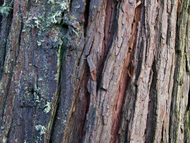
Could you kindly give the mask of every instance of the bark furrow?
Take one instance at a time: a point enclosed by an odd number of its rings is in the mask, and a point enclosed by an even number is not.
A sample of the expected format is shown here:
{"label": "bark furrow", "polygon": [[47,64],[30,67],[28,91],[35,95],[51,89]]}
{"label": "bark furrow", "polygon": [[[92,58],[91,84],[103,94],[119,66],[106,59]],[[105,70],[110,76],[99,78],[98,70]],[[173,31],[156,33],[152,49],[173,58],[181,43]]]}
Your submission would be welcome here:
{"label": "bark furrow", "polygon": [[190,70],[190,4],[189,0],[65,0],[5,0],[0,2],[0,99],[0,142],[5,143],[25,142],[64,143],[85,143],[104,142],[119,143],[128,142],[133,143],[144,142],[148,143],[159,142],[171,143],[176,142],[189,142],[190,120],[190,103],[189,90],[190,80],[189,76]]}

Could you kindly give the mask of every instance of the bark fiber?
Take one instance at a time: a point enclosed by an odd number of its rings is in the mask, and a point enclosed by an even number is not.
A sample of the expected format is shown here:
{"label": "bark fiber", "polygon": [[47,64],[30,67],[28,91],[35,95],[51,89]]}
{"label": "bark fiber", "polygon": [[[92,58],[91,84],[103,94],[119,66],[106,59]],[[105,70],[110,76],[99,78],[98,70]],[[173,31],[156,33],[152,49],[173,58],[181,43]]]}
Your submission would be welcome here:
{"label": "bark fiber", "polygon": [[190,143],[190,18],[190,0],[184,0],[4,0],[0,0],[0,99],[0,143],[125,143],[136,143],[140,142],[151,143]]}

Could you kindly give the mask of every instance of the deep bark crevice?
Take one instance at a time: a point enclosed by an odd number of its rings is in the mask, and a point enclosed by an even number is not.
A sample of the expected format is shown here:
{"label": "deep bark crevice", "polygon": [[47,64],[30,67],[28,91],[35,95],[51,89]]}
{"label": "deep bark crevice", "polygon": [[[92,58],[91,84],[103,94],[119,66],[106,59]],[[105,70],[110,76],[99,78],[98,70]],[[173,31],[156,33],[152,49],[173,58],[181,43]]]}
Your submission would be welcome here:
{"label": "deep bark crevice", "polygon": [[[89,109],[90,99],[90,94],[88,91],[87,87],[88,81],[90,77],[90,70],[86,59],[85,58],[84,69],[84,74],[81,81],[80,82],[77,89],[75,89],[74,97],[70,111],[68,119],[68,121],[67,121],[70,126],[66,126],[63,138],[63,142],[82,142],[84,136],[85,131],[84,126],[85,128],[86,117],[86,113],[87,113]],[[73,126],[71,125],[76,125],[77,123],[77,126]]]}
{"label": "deep bark crevice", "polygon": [[[59,60],[60,62],[60,70],[59,74],[60,76],[58,82],[58,87],[59,93],[57,94],[58,98],[57,96],[56,106],[54,110],[55,110],[55,113],[52,125],[52,129],[50,133],[50,140],[49,138],[50,143],[56,142],[60,142],[60,136],[63,135],[64,131],[65,127],[63,126],[65,125],[61,124],[67,121],[65,118],[63,121],[59,118],[62,117],[63,119],[64,115],[62,114],[67,114],[63,112],[63,109],[62,109],[66,101],[64,99],[68,96],[66,93],[66,88],[64,88],[64,84],[65,85],[67,80],[66,79],[67,71],[66,73],[67,63],[66,65],[67,57],[68,48],[67,45],[67,38],[62,38],[63,43],[62,43],[60,55],[59,54],[60,58]],[[63,29],[67,29],[68,31],[68,25],[64,24],[62,26]],[[63,131],[58,131],[62,129]]]}
{"label": "deep bark crevice", "polygon": [[90,77],[90,69],[87,63],[87,61],[85,62],[86,64],[86,71],[84,77],[85,75],[84,82],[84,95],[85,99],[84,97],[85,102],[84,105],[85,103],[84,110],[84,114],[83,112],[84,116],[83,114],[84,117],[80,119],[82,119],[82,122],[80,126],[81,126],[79,130],[78,131],[79,138],[79,142],[83,142],[82,141],[85,135],[85,127],[84,129],[86,121],[86,116],[88,112],[90,104],[90,93],[88,91],[87,87],[88,81]]}
{"label": "deep bark crevice", "polygon": [[157,84],[156,86],[157,80],[157,73],[156,66],[156,62],[155,59],[152,65],[152,79],[150,88],[149,99],[148,109],[147,120],[146,127],[145,138],[145,142],[147,143],[154,142],[156,129],[157,119],[157,112],[156,114],[157,108]]}
{"label": "deep bark crevice", "polygon": [[168,29],[166,35],[166,43],[168,46],[171,36],[171,26],[170,25],[172,24],[170,18],[171,20],[171,14],[169,12],[168,15],[167,23],[169,23],[167,25]]}
{"label": "deep bark crevice", "polygon": [[181,13],[182,15],[180,8],[181,10],[181,3],[178,2],[177,11],[176,27],[176,31],[175,44],[175,53],[179,55],[181,55],[181,51],[179,47],[180,45],[179,41],[180,43],[180,36],[179,38],[180,34],[180,24],[182,24],[181,19]]}
{"label": "deep bark crevice", "polygon": [[69,5],[70,3],[69,8],[71,11],[72,9],[73,0],[69,0]]}
{"label": "deep bark crevice", "polygon": [[85,38],[87,34],[88,22],[89,16],[90,10],[89,12],[90,8],[90,4],[91,0],[86,0],[86,2],[84,14],[84,21],[85,19],[84,24],[84,36]]}
{"label": "deep bark crevice", "polygon": [[53,143],[53,138],[52,140],[53,136],[54,130],[55,129],[56,119],[58,115],[58,111],[60,110],[60,100],[59,102],[60,97],[59,96],[57,103],[57,108],[55,113],[54,120],[52,125],[52,129],[50,135],[50,139],[49,143]]}
{"label": "deep bark crevice", "polygon": [[[126,125],[124,129],[124,141],[125,143],[129,143],[130,142],[131,134],[130,128],[131,124],[133,121],[135,113],[135,109],[137,96],[137,92],[138,90],[136,85],[134,85],[134,89],[132,89],[132,85],[129,85],[128,89],[126,90],[128,90],[130,94],[127,94],[126,92],[125,102],[127,99],[127,103],[126,101],[127,105],[126,103],[125,106],[122,107],[123,113],[122,111],[122,116],[125,116],[125,114],[128,114],[128,117],[124,120],[126,120]],[[120,139],[120,136],[119,137]]]}
{"label": "deep bark crevice", "polygon": [[[2,26],[1,28],[2,25],[3,15],[0,13],[0,33],[1,31]],[[0,7],[3,5],[4,1],[5,0],[0,0]]]}
{"label": "deep bark crevice", "polygon": [[7,134],[7,142],[5,143],[9,143],[10,141],[10,135],[13,123],[13,122],[12,120],[10,127],[10,128]]}
{"label": "deep bark crevice", "polygon": [[[85,125],[87,117],[86,117],[89,110],[90,102],[90,93],[87,91],[85,95],[85,100],[86,104],[85,115],[84,121],[82,125],[82,131],[81,129],[82,134],[81,141],[82,143],[82,141],[85,136],[86,130],[85,129]],[[86,88],[86,90],[87,90],[87,89]]]}
{"label": "deep bark crevice", "polygon": [[164,143],[164,138],[163,140],[164,134],[164,123],[162,126],[161,139],[161,143]]}
{"label": "deep bark crevice", "polygon": [[[175,80],[174,82],[174,85],[172,90],[172,94],[170,95],[172,95],[171,99],[170,114],[169,125],[170,123],[169,130],[169,142],[172,142],[172,140],[174,137],[176,133],[175,128],[176,119],[175,115],[176,116],[174,112],[176,112],[176,104],[175,106],[176,102],[175,104],[176,100],[175,102],[176,98],[175,95],[177,91],[176,92],[177,88],[176,90],[177,86],[176,88],[177,84]],[[176,80],[177,65],[175,68],[174,77]]]}
{"label": "deep bark crevice", "polygon": [[[135,72],[136,77],[135,79],[136,85],[139,78],[141,71],[143,60],[141,60],[143,57],[143,50],[145,49],[141,48],[145,46],[144,45],[146,39],[143,38],[143,34],[145,34],[145,28],[146,30],[145,24],[145,20],[146,10],[144,6],[141,6],[141,16],[140,18],[141,26],[139,30],[140,35],[138,40],[140,41],[138,45],[137,46],[137,52],[139,49],[139,51],[135,58],[137,62],[137,66],[135,71],[136,73]],[[144,5],[144,2],[141,4]]]}
{"label": "deep bark crevice", "polygon": [[63,71],[63,66],[67,65],[64,63],[66,55],[67,47],[63,47],[66,45],[67,45],[67,41],[64,39],[63,38],[63,43],[60,50],[59,61],[60,64],[59,67],[60,65],[59,70],[59,74],[58,78],[59,76],[58,83],[58,88],[56,92],[57,96],[56,98],[58,98],[55,101],[55,105],[53,113],[55,115],[52,115],[52,120],[54,121],[52,121],[49,133],[49,137],[48,140],[45,141],[47,141],[51,143],[52,143],[53,140],[52,139],[55,127],[56,121],[57,115],[58,117],[58,112],[60,108],[61,93],[62,89],[61,90],[62,84],[62,80],[65,73],[63,72],[64,70]]}
{"label": "deep bark crevice", "polygon": [[189,111],[190,109],[190,91],[189,89],[188,96],[188,103],[186,109],[186,111]]}
{"label": "deep bark crevice", "polygon": [[19,55],[20,48],[21,44],[21,38],[22,40],[21,36],[24,23],[23,22],[22,10],[21,9],[22,0],[20,0],[19,5],[19,14],[21,18],[21,27],[18,39],[18,51],[16,52],[18,52],[16,57],[15,58],[15,64]]}
{"label": "deep bark crevice", "polygon": [[107,0],[106,9],[106,16],[104,26],[104,33],[103,44],[103,48],[104,50],[102,54],[101,59],[98,63],[97,74],[97,92],[101,87],[102,73],[104,65],[105,65],[106,59],[107,57],[112,43],[115,35],[117,32],[117,30],[114,30],[118,28],[117,17],[117,7],[116,3],[118,3],[114,0]]}

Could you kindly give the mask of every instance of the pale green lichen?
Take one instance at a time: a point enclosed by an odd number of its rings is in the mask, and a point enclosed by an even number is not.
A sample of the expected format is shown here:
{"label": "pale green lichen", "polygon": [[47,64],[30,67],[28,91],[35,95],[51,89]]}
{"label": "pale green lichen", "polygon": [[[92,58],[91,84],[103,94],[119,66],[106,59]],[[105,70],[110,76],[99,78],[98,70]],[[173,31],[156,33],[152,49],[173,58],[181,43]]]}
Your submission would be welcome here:
{"label": "pale green lichen", "polygon": [[37,28],[40,28],[40,24],[41,26],[39,19],[37,17],[33,17],[34,23],[36,24]]}
{"label": "pale green lichen", "polygon": [[52,17],[50,17],[52,23],[57,23],[59,18],[57,20],[56,17],[60,17],[61,15],[61,11],[57,11]]}
{"label": "pale green lichen", "polygon": [[26,26],[30,28],[34,28],[34,25],[32,23],[32,19],[34,18],[30,17],[26,20]]}
{"label": "pale green lichen", "polygon": [[78,32],[73,28],[72,27],[72,31],[78,36],[79,36]]}
{"label": "pale green lichen", "polygon": [[41,41],[37,41],[37,45],[40,46],[41,46]]}
{"label": "pale green lichen", "polygon": [[40,131],[40,135],[46,134],[45,133],[46,128],[44,126],[40,125],[36,125],[35,128],[37,131]]}
{"label": "pale green lichen", "polygon": [[43,78],[39,78],[38,81],[43,81]]}
{"label": "pale green lichen", "polygon": [[34,93],[35,102],[40,102],[38,94],[35,92]]}
{"label": "pale green lichen", "polygon": [[79,7],[80,9],[80,5],[74,7],[78,9]]}
{"label": "pale green lichen", "polygon": [[55,3],[60,5],[62,10],[66,10],[68,7],[68,3],[66,2],[57,2]]}
{"label": "pale green lichen", "polygon": [[66,122],[68,121],[64,120],[63,120],[62,124],[65,125],[66,125]]}
{"label": "pale green lichen", "polygon": [[0,6],[0,13],[3,14],[8,15],[10,11],[12,8],[13,7],[4,6]]}
{"label": "pale green lichen", "polygon": [[3,137],[3,143],[6,143],[7,142],[7,138],[5,137]]}
{"label": "pale green lichen", "polygon": [[48,103],[43,107],[45,107],[44,111],[45,113],[49,113],[51,109],[51,105],[50,102],[46,102]]}
{"label": "pale green lichen", "polygon": [[67,2],[54,2],[55,1],[53,0],[49,0],[48,3],[52,2],[50,3],[54,4],[55,3],[55,5],[57,9],[57,11],[55,12],[51,12],[53,13],[52,16],[49,17],[47,21],[47,27],[48,27],[53,23],[54,24],[55,23],[59,23],[61,21],[62,17],[61,17],[63,12],[69,8],[67,7],[69,7]]}

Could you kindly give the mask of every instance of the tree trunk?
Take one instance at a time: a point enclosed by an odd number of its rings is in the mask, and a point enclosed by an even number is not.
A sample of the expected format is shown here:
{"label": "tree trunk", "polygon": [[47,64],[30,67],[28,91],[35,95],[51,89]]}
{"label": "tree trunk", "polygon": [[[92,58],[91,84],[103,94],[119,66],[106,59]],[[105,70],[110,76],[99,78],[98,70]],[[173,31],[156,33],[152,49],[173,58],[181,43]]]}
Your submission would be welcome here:
{"label": "tree trunk", "polygon": [[139,142],[154,143],[162,142],[167,143],[173,143],[190,142],[190,45],[190,0],[4,0],[0,0],[0,19],[1,23],[0,50],[0,143],[111,143],[135,143]]}

